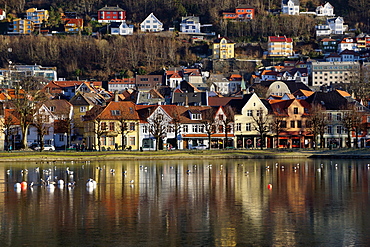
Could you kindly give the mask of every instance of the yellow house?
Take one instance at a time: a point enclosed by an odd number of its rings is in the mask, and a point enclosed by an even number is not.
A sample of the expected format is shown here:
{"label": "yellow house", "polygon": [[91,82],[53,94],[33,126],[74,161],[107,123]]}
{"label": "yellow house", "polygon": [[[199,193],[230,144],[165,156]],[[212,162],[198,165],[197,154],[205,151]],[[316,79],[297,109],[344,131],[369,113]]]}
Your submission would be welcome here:
{"label": "yellow house", "polygon": [[34,30],[34,25],[33,21],[24,19],[17,18],[19,19],[14,19],[12,22],[10,33],[17,34],[31,34]]}
{"label": "yellow house", "polygon": [[268,55],[278,57],[289,56],[293,55],[293,42],[292,38],[288,38],[284,36],[269,36],[268,39]]}
{"label": "yellow house", "polygon": [[258,96],[254,93],[252,94],[247,94],[243,95],[243,99],[239,100],[237,104],[233,107],[235,110],[234,120],[235,128],[234,133],[236,138],[234,140],[236,140],[235,147],[240,148],[260,148],[262,144],[265,147],[270,147],[267,135],[261,141],[260,133],[257,131],[258,127],[257,128],[258,121],[266,121],[265,125],[267,125],[270,120],[268,109]]}
{"label": "yellow house", "polygon": [[48,10],[44,10],[44,9],[39,10],[36,8],[31,8],[27,10],[26,9],[27,20],[33,21],[35,25],[40,25],[44,22],[42,21],[47,21],[49,18],[49,14]]}
{"label": "yellow house", "polygon": [[111,101],[106,107],[96,106],[88,112],[84,118],[85,125],[84,136],[84,140],[86,140],[86,147],[89,149],[99,149],[99,140],[100,142],[100,150],[113,150],[118,149],[139,150],[139,116],[136,110],[134,102],[124,101]]}
{"label": "yellow house", "polygon": [[233,43],[229,40],[228,39],[223,37],[215,40],[212,47],[213,55],[213,59],[227,59],[234,58],[235,56],[234,49],[235,43]]}
{"label": "yellow house", "polygon": [[72,141],[76,142],[77,143],[82,144],[82,140],[84,133],[84,124],[83,117],[85,116],[86,112],[90,110],[97,104],[103,104],[97,102],[105,102],[104,98],[100,95],[95,93],[82,93],[78,92],[77,94],[73,96],[69,102],[73,105],[73,117],[72,121],[73,125],[72,134]]}

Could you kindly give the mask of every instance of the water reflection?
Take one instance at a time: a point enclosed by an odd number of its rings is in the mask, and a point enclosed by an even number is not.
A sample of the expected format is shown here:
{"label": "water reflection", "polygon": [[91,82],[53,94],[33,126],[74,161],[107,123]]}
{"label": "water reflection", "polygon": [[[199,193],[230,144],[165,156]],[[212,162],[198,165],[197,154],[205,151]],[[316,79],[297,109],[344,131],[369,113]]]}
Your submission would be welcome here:
{"label": "water reflection", "polygon": [[[286,246],[305,245],[330,245],[341,246],[370,244],[370,239],[366,233],[369,228],[370,217],[368,213],[369,199],[369,171],[368,161],[324,160],[250,160],[184,161],[172,161],[92,162],[59,162],[15,164],[6,163],[1,166],[0,181],[1,242],[8,246],[29,245],[105,246],[110,245],[138,246],[142,245],[161,246],[195,246],[280,245]],[[14,185],[23,181],[34,186],[26,188],[15,189]],[[87,186],[89,179],[96,181],[97,186]],[[57,185],[59,180],[64,180],[64,186]],[[268,189],[268,184],[272,184],[272,189]]]}

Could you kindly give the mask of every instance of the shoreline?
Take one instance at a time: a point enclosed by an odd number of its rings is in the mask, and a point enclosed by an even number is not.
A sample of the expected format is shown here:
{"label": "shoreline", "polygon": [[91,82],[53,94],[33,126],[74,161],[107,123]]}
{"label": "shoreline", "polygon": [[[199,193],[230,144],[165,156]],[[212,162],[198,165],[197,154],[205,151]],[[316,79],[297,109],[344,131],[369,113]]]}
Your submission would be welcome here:
{"label": "shoreline", "polygon": [[61,161],[78,160],[82,161],[117,160],[174,160],[185,159],[189,160],[196,159],[299,159],[303,159],[307,158],[312,159],[370,159],[370,149],[348,149],[326,150],[307,150],[281,149],[249,150],[183,150],[161,151],[125,151],[83,152],[69,151],[45,152],[23,151],[0,152],[0,162],[28,162]]}

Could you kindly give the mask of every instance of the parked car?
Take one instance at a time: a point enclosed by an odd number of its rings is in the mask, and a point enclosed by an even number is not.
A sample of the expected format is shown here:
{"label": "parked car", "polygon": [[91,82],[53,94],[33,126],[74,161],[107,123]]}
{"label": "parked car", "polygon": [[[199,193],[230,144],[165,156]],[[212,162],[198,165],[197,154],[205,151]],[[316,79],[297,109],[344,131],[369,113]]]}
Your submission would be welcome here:
{"label": "parked car", "polygon": [[[53,145],[45,144],[44,145],[43,150],[46,151],[55,151],[55,147]],[[35,148],[34,146],[34,150],[38,151],[40,150],[40,146],[38,144]]]}
{"label": "parked car", "polygon": [[192,149],[203,150],[207,149],[207,146],[205,144],[201,144],[197,146],[193,146]]}

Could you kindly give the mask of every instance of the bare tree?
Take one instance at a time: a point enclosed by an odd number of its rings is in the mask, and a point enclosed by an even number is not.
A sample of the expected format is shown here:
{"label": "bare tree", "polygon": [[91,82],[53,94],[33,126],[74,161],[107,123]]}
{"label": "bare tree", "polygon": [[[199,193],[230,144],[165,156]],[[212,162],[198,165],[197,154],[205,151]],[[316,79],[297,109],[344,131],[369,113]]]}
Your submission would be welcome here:
{"label": "bare tree", "polygon": [[323,136],[325,132],[325,129],[329,122],[327,116],[324,112],[324,108],[319,104],[313,104],[311,108],[310,113],[308,117],[308,128],[313,134],[313,145],[314,149],[316,149],[317,143],[317,137],[320,136],[320,147],[323,148],[324,146],[324,140]]}
{"label": "bare tree", "polygon": [[101,122],[103,121],[99,118],[96,118],[94,121],[94,132],[97,138],[98,151],[101,151],[101,137],[105,134],[107,133],[107,127],[105,122]]}
{"label": "bare tree", "polygon": [[233,126],[232,125],[234,122],[234,118],[235,112],[232,108],[232,107],[228,105],[223,107],[222,108],[224,115],[222,115],[218,116],[219,125],[223,126],[223,129],[225,133],[225,143],[224,147],[227,148],[228,146],[228,133],[229,133],[233,130]]}
{"label": "bare tree", "polygon": [[254,127],[254,128],[259,134],[261,141],[260,147],[261,149],[262,150],[265,144],[265,140],[264,139],[266,134],[269,130],[269,128],[270,122],[269,124],[270,119],[267,113],[266,115],[262,109],[258,110],[257,109],[256,115],[253,115],[252,117],[254,121],[253,123]]}
{"label": "bare tree", "polygon": [[284,122],[283,117],[274,115],[271,125],[271,131],[275,134],[276,140],[276,148],[279,148],[279,137],[280,133],[284,130],[283,125],[282,123]]}
{"label": "bare tree", "polygon": [[163,142],[163,139],[166,135],[167,132],[168,122],[164,120],[164,115],[161,113],[156,112],[149,118],[148,119],[149,127],[149,131],[151,134],[156,140],[156,151],[160,149],[160,144],[164,143]]}
{"label": "bare tree", "polygon": [[48,132],[50,127],[51,127],[49,123],[49,117],[43,110],[38,110],[34,116],[33,121],[34,128],[35,127],[37,130],[38,138],[38,142],[40,146],[40,152],[42,152],[44,148],[44,140],[45,134],[46,136]]}
{"label": "bare tree", "polygon": [[210,109],[203,110],[202,113],[202,118],[201,122],[204,127],[204,131],[206,132],[208,139],[208,144],[209,142],[208,149],[211,149],[211,141],[212,135],[216,133],[216,128],[217,122],[215,116],[216,110],[213,108],[208,108]]}
{"label": "bare tree", "polygon": [[354,104],[346,104],[348,105],[342,108],[343,112],[343,116],[341,121],[343,125],[347,130],[347,147],[350,148],[352,147],[351,142],[352,137],[352,133],[354,130],[355,134],[355,147],[358,148],[358,133],[361,129],[362,117],[361,113],[359,112]]}
{"label": "bare tree", "polygon": [[3,126],[2,130],[5,136],[5,142],[7,146],[8,152],[10,149],[10,135],[12,135],[14,126],[15,124],[15,120],[13,116],[11,115],[6,115],[6,113],[4,119],[2,119],[2,121],[1,125]]}
{"label": "bare tree", "polygon": [[26,78],[19,83],[21,84],[16,85],[15,92],[15,96],[12,101],[12,103],[19,117],[20,124],[22,135],[22,143],[21,141],[22,148],[27,148],[27,135],[29,127],[32,122],[33,116],[39,108],[47,99],[45,94],[40,88],[40,83],[32,78]]}

